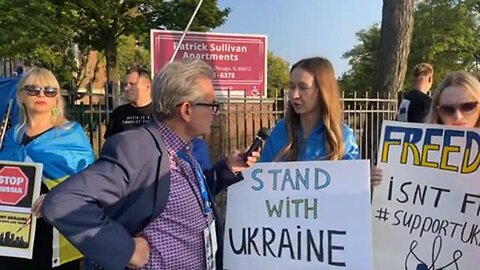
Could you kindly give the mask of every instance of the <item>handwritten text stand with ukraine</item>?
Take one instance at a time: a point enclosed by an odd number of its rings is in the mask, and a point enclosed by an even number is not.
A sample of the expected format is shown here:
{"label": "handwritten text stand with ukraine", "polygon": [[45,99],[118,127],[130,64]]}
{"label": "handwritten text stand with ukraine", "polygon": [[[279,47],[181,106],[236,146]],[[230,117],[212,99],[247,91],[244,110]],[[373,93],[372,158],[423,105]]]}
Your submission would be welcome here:
{"label": "handwritten text stand with ukraine", "polygon": [[230,187],[228,191],[224,252],[225,268],[230,270],[243,269],[277,269],[313,269],[317,270],[328,269],[372,269],[370,205],[369,161],[312,161],[310,162],[286,162],[260,163],[243,173],[245,180]]}

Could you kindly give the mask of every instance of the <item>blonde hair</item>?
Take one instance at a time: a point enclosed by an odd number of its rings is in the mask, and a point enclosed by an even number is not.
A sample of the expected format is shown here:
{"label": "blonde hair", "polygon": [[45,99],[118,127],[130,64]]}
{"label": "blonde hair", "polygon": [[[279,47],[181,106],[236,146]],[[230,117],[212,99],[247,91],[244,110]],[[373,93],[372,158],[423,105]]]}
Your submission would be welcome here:
{"label": "blonde hair", "polygon": [[[319,57],[314,57],[301,60],[292,66],[290,73],[297,67],[310,73],[314,76],[314,84],[318,92],[318,98],[320,110],[320,118],[325,126],[326,136],[325,135],[326,154],[325,158],[329,160],[341,160],[344,155],[344,145],[342,129],[343,120],[342,109],[340,98],[340,90],[337,83],[333,66],[327,59]],[[288,136],[288,142],[280,151],[275,160],[295,161],[298,157],[299,148],[297,130],[300,126],[300,116],[294,110],[289,102],[285,117]]]}
{"label": "blonde hair", "polygon": [[413,70],[413,76],[415,79],[422,76],[426,76],[433,75],[434,71],[432,66],[430,64],[426,63],[420,63],[415,66]]}
{"label": "blonde hair", "polygon": [[57,96],[55,97],[56,101],[55,112],[52,111],[51,119],[53,126],[58,127],[64,125],[67,120],[65,114],[65,107],[63,99],[61,95],[60,86],[57,80],[51,71],[44,68],[35,67],[31,69],[22,77],[17,86],[16,95],[18,104],[21,109],[21,126],[23,126],[27,123],[28,117],[25,107],[20,98],[20,93],[26,85],[42,85],[57,88],[58,92]]}
{"label": "blonde hair", "polygon": [[[435,91],[433,96],[431,105],[429,113],[426,118],[426,122],[429,123],[443,124],[439,114],[438,113],[437,108],[439,104],[440,97],[443,92],[447,87],[452,86],[461,86],[465,88],[472,93],[480,103],[480,82],[473,75],[463,71],[459,71],[450,74],[442,81]],[[475,126],[480,128],[480,117]]]}

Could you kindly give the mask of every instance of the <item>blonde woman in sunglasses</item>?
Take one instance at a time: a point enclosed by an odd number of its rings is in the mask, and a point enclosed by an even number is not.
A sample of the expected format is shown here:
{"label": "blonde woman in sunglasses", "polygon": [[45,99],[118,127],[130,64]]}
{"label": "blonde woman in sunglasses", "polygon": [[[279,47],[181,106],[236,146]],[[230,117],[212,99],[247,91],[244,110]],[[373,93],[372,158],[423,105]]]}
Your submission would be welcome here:
{"label": "blonde woman in sunglasses", "polygon": [[[460,71],[450,74],[443,80],[434,93],[430,109],[424,123],[443,124],[453,126],[458,126],[471,128],[474,127],[480,127],[480,82],[472,75],[466,72]],[[383,171],[377,167],[373,167],[371,181],[374,186],[379,185],[383,180]]]}
{"label": "blonde woman in sunglasses", "polygon": [[443,124],[451,126],[472,127],[480,127],[480,82],[472,75],[466,72],[460,71],[452,73],[445,78],[438,87],[434,94],[429,114],[426,119],[426,123],[432,123]]}
{"label": "blonde woman in sunglasses", "polygon": [[40,210],[45,194],[50,190],[70,176],[90,165],[95,160],[90,143],[81,126],[77,123],[68,121],[64,113],[64,104],[60,92],[60,86],[54,75],[49,70],[41,68],[32,68],[18,83],[16,96],[21,112],[21,122],[7,131],[3,146],[0,150],[0,160],[42,163],[43,167],[40,197],[32,204],[32,216],[37,219],[32,260],[9,257],[0,257],[0,269],[53,269],[60,270],[79,269],[79,259],[81,255],[73,246],[40,216]]}

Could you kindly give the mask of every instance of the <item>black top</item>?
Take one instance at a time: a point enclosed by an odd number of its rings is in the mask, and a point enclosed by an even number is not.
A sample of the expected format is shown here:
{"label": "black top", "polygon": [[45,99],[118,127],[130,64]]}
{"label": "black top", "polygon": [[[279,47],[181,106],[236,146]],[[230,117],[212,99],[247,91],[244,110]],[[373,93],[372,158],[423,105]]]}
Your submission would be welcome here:
{"label": "black top", "polygon": [[118,133],[144,125],[149,122],[150,118],[153,113],[153,103],[149,103],[148,105],[141,107],[135,107],[130,104],[126,104],[118,107],[113,111],[105,133],[103,138],[107,138]]}
{"label": "black top", "polygon": [[431,103],[431,97],[419,90],[413,89],[406,94],[403,98],[402,102],[400,104],[398,114],[398,120],[401,121],[408,122],[423,123],[425,118],[429,111]]}
{"label": "black top", "polygon": [[28,144],[32,141],[39,137],[45,133],[53,129],[53,127],[50,128],[44,131],[39,134],[33,136],[29,136],[25,133],[22,139],[22,143],[20,144],[24,145],[24,146]]}

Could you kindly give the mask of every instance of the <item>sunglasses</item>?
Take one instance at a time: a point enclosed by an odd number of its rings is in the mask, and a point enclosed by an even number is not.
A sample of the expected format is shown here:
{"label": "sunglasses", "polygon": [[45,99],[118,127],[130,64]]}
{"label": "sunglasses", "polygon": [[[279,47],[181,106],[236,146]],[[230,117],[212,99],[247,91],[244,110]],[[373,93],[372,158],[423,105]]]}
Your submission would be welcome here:
{"label": "sunglasses", "polygon": [[457,104],[453,104],[441,105],[437,106],[437,109],[440,114],[447,115],[453,115],[458,111],[463,114],[470,114],[474,112],[478,105],[478,104],[477,100],[473,102],[469,102]]}
{"label": "sunglasses", "polygon": [[49,98],[51,98],[55,97],[58,93],[58,89],[53,87],[45,86],[47,87],[42,87],[34,85],[27,85],[22,88],[23,92],[24,91],[30,96],[36,96],[40,95],[40,92],[43,91],[44,95]]}

